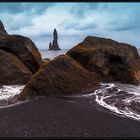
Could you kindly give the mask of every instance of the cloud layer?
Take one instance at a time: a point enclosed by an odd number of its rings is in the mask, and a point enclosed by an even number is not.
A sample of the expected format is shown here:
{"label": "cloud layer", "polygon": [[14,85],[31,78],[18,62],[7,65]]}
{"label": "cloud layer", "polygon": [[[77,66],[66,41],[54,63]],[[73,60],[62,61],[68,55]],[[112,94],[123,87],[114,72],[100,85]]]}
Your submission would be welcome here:
{"label": "cloud layer", "polygon": [[140,3],[99,3],[94,3],[0,3],[0,18],[4,24],[7,31],[11,34],[20,34],[26,36],[30,38],[34,41],[38,48],[43,49],[47,49],[50,41],[52,41],[52,33],[54,28],[56,28],[58,32],[59,38],[59,46],[64,49],[68,49],[72,47],[84,39],[86,36],[91,35],[103,37],[110,38],[123,42],[131,44],[137,47],[139,47],[140,42],[139,38],[140,34],[140,24],[139,20],[140,10]]}

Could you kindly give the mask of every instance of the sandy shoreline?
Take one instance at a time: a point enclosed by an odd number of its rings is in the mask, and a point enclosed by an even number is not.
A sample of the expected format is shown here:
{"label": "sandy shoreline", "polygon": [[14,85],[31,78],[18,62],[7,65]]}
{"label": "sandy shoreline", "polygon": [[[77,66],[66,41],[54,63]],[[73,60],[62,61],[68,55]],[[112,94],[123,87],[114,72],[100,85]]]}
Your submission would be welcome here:
{"label": "sandy shoreline", "polygon": [[0,108],[0,137],[94,137],[140,137],[140,122],[126,118],[123,118],[107,112],[101,111],[96,108],[96,102],[94,107],[90,107],[88,103],[86,104],[87,99],[78,99],[71,101],[65,99],[46,97],[41,97],[36,100],[25,102],[6,108]]}

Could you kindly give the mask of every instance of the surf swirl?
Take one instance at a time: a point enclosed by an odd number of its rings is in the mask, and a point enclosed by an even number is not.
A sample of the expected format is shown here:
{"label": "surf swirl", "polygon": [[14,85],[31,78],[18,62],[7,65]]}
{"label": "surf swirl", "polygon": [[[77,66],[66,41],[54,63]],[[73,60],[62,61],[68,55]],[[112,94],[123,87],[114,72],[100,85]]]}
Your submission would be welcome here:
{"label": "surf swirl", "polygon": [[95,91],[94,94],[96,97],[95,101],[100,105],[105,108],[109,109],[109,110],[122,116],[131,118],[140,121],[140,86],[136,86],[127,84],[115,83],[109,83],[103,84],[102,82],[101,87],[101,88]]}
{"label": "surf swirl", "polygon": [[4,107],[9,105],[9,101],[15,96],[19,94],[20,94],[20,93],[24,87],[24,85],[4,85],[4,87],[3,85],[1,89],[0,87],[0,108]]}

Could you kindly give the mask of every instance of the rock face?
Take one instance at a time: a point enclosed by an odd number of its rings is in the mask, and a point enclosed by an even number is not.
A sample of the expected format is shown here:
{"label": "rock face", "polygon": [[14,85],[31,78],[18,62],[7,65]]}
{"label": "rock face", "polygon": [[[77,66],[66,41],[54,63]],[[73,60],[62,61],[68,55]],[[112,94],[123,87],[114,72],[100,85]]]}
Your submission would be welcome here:
{"label": "rock face", "polygon": [[0,84],[3,85],[21,84],[26,84],[28,80],[29,80],[32,75],[32,73],[30,71],[18,57],[10,53],[8,53],[0,49]]}
{"label": "rock face", "polygon": [[48,63],[48,62],[41,66],[40,70],[34,75],[26,85],[21,94],[20,95],[19,99],[22,100],[26,97],[33,96],[38,96],[42,95],[53,96],[67,95],[74,94],[79,94],[91,92],[95,90],[99,85],[97,81],[95,79],[92,74],[85,69],[77,62],[67,55],[60,55]]}
{"label": "rock face", "polygon": [[[42,64],[43,62],[40,54],[37,48],[33,42],[29,38],[18,35],[9,35],[6,31],[1,21],[0,23],[0,44],[1,58],[0,62],[1,66],[1,76],[0,84],[24,84],[28,81],[32,74],[36,73]],[[5,79],[6,77],[6,73],[7,75],[7,79]],[[5,70],[5,74],[4,72],[4,68]],[[10,80],[11,78],[11,82],[9,82]],[[7,55],[7,60],[6,58]],[[11,61],[10,59],[11,57]]]}
{"label": "rock face", "polygon": [[36,46],[35,45],[29,38],[18,35],[8,35],[8,36],[2,39],[0,39],[0,49],[1,49],[8,52],[13,54],[17,56],[30,70],[33,74],[34,73],[38,70],[42,63],[42,59],[40,54]]}
{"label": "rock face", "polygon": [[52,60],[48,58],[44,58],[43,61],[43,63],[50,62]]}
{"label": "rock face", "polygon": [[58,36],[57,31],[58,30],[54,29],[53,36],[53,41],[52,45],[50,41],[49,46],[49,50],[60,50],[58,43]]}
{"label": "rock face", "polygon": [[0,21],[0,34],[7,35],[9,34],[7,33],[1,20]]}
{"label": "rock face", "polygon": [[86,69],[93,73],[100,82],[111,82],[118,81],[131,84],[139,84],[140,76],[140,58],[136,48],[133,46],[124,43],[120,43],[116,41],[109,39],[102,38],[91,36],[89,36],[84,39],[84,41],[80,43],[67,52],[67,54],[84,66]]}

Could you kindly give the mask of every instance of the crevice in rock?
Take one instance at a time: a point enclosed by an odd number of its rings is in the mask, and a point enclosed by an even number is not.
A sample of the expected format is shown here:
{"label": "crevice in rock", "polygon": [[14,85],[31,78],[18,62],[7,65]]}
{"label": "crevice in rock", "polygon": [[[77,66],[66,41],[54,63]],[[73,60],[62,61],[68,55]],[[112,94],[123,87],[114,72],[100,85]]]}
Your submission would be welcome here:
{"label": "crevice in rock", "polygon": [[110,64],[115,63],[122,63],[123,61],[121,57],[117,55],[111,54],[109,56],[109,63],[112,63]]}

